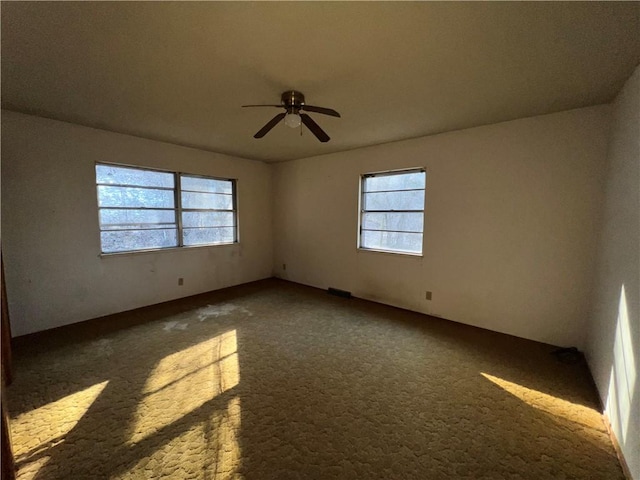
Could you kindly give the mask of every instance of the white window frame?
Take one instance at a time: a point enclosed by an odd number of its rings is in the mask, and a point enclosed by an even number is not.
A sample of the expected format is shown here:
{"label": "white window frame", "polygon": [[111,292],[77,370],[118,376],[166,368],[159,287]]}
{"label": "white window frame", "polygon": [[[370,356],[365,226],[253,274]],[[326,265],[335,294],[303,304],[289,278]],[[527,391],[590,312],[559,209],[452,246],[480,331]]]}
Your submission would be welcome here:
{"label": "white window frame", "polygon": [[[359,200],[358,204],[359,208],[358,225],[357,248],[359,251],[370,252],[376,252],[399,255],[404,255],[418,257],[423,257],[424,253],[424,234],[425,216],[427,172],[425,167],[414,167],[403,169],[366,173],[360,175],[359,186]],[[422,235],[421,252],[416,252],[401,250],[374,248],[370,248],[362,246],[362,242],[363,222],[364,213],[377,212],[373,210],[365,210],[364,205],[364,184],[366,178],[415,173],[425,173],[425,182],[424,189],[414,189],[424,191],[424,202],[421,210],[405,210],[408,212],[421,213],[423,217],[423,225],[422,232],[406,232],[409,233],[419,233]],[[382,210],[379,212],[405,212],[397,210]],[[411,191],[413,190],[391,190],[387,192],[394,192]]]}
{"label": "white window frame", "polygon": [[[238,243],[238,220],[237,197],[237,179],[224,178],[178,172],[176,173],[177,181],[177,191],[176,195],[178,211],[178,235],[180,247],[188,247],[226,245]],[[216,227],[214,228],[234,228],[233,237],[233,241],[191,245],[184,246],[184,230],[190,227],[183,227],[182,222],[183,222],[182,215],[185,212],[228,212],[232,213],[233,219],[233,225]],[[201,178],[211,180],[227,181],[231,182],[232,209],[200,209],[186,208],[182,206],[182,191],[195,192],[197,191],[185,190],[182,189],[182,177]]]}
{"label": "white window frame", "polygon": [[[96,162],[95,166],[101,165],[134,169],[144,171],[156,172],[172,174],[174,179],[174,187],[149,187],[158,190],[169,190],[173,192],[174,200],[174,207],[154,207],[153,210],[165,210],[174,212],[177,237],[177,245],[165,247],[146,248],[108,252],[103,251],[102,241],[100,237],[100,246],[101,256],[143,253],[188,248],[210,247],[239,244],[239,226],[237,192],[237,179],[196,174],[125,164],[105,162]],[[184,245],[184,231],[182,215],[184,211],[188,212],[197,211],[229,211],[233,213],[234,228],[233,241],[229,242],[221,242],[191,245]],[[181,182],[183,177],[201,178],[211,180],[230,181],[232,190],[232,210],[200,209],[182,208],[182,193]],[[100,207],[98,192],[98,186],[114,186],[138,188],[148,188],[144,187],[114,184],[105,184],[99,183],[96,176],[95,180],[97,203],[98,223],[99,235],[104,231],[114,231],[102,228],[100,213],[101,209],[123,209],[123,207]]]}

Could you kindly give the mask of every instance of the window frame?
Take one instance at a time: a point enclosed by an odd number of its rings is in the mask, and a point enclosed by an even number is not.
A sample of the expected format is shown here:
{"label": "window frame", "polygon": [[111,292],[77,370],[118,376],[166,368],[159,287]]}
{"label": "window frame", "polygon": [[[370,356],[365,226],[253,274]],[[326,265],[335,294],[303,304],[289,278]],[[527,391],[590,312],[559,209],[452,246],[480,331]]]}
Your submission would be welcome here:
{"label": "window frame", "polygon": [[[237,191],[238,179],[234,178],[220,177],[142,166],[110,162],[96,162],[94,164],[94,181],[96,190],[96,202],[98,217],[98,232],[100,248],[100,256],[127,255],[143,253],[149,253],[180,249],[227,246],[239,244],[239,223]],[[122,209],[122,207],[101,207],[98,186],[114,186],[136,188],[145,188],[173,191],[174,208],[166,207],[141,207],[140,209],[166,210],[174,212],[177,245],[108,252],[103,251],[101,232],[114,230],[103,230],[100,215],[102,209]],[[230,242],[225,242],[189,245],[184,245],[184,232],[182,216],[184,211],[182,207],[182,176],[214,180],[227,181],[231,182],[232,209],[234,224],[234,240]],[[173,188],[167,187],[140,187],[135,185],[113,184],[104,184],[99,182],[96,174],[98,165],[126,168],[145,171],[172,174],[174,183]],[[198,209],[187,209],[187,211],[198,211]],[[211,211],[211,209],[203,209],[199,211]]]}
{"label": "window frame", "polygon": [[[396,255],[403,255],[413,257],[424,257],[425,239],[424,231],[425,224],[427,180],[427,171],[426,167],[412,167],[406,168],[382,171],[366,173],[360,175],[359,184],[358,211],[359,209],[358,220],[357,247],[358,252],[372,252]],[[423,227],[420,233],[422,237],[420,252],[375,248],[362,247],[363,218],[364,214],[370,212],[377,212],[370,210],[365,210],[364,205],[364,188],[365,179],[367,178],[407,174],[412,173],[425,173],[424,189],[390,190],[386,192],[395,192],[424,190],[424,202],[421,210],[411,210],[406,212],[422,213],[423,219]],[[379,212],[404,212],[400,210],[385,210]]]}
{"label": "window frame", "polygon": [[[189,248],[203,246],[233,245],[239,242],[238,213],[237,202],[237,179],[215,177],[198,174],[193,174],[182,172],[175,172],[177,181],[178,190],[176,191],[178,215],[179,247]],[[206,212],[219,211],[231,212],[233,217],[234,238],[233,242],[225,242],[205,244],[188,245],[184,245],[184,240],[183,231],[184,231],[182,215],[185,211],[190,212]],[[227,181],[231,182],[232,210],[220,209],[203,209],[183,208],[182,203],[182,176],[212,180]],[[197,193],[197,191],[189,190],[184,190],[188,192]],[[197,227],[185,227],[188,228],[199,228]]]}

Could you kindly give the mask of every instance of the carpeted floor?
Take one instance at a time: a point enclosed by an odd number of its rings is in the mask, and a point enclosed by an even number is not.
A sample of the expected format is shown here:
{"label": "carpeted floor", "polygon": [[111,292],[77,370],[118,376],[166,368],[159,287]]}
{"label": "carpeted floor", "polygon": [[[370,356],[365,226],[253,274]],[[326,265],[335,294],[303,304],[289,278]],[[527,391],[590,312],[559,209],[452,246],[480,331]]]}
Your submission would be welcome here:
{"label": "carpeted floor", "polygon": [[624,479],[623,475],[597,409],[596,395],[584,365],[561,363],[551,353],[553,347],[355,299],[337,298],[315,289],[276,280],[267,280],[17,339],[15,349],[15,382],[8,390],[19,479],[294,479]]}

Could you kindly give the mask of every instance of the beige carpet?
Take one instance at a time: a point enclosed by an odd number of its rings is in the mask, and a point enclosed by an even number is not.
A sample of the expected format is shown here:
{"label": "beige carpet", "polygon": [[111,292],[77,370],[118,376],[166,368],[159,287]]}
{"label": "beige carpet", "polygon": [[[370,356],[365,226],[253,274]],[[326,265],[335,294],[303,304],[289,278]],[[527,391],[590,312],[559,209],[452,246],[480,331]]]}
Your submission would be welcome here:
{"label": "beige carpet", "polygon": [[552,347],[359,300],[337,298],[318,290],[272,279],[19,339],[15,349],[15,382],[8,390],[19,479],[320,479],[624,479],[598,411],[595,394],[584,365],[560,363],[551,353]]}

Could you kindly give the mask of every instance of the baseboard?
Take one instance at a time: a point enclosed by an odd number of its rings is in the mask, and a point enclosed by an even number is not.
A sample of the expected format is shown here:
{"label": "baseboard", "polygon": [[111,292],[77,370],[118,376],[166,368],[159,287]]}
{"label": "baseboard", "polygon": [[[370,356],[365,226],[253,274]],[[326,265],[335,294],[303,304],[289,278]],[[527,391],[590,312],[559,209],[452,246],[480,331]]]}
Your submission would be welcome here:
{"label": "baseboard", "polygon": [[[264,278],[243,283],[223,287],[214,290],[197,293],[129,309],[115,312],[88,319],[79,320],[74,322],[18,335],[12,337],[12,342],[19,344],[28,343],[37,338],[41,338],[46,332],[51,333],[59,331],[65,331],[72,332],[76,329],[81,328],[87,328],[105,334],[120,328],[124,328],[148,321],[143,315],[135,315],[138,319],[132,320],[132,313],[135,312],[139,313],[152,311],[167,305],[174,304],[181,302],[188,303],[191,301],[197,301],[198,298],[206,298],[212,295],[223,295],[236,289],[244,287],[248,287],[253,284],[257,285],[262,282],[268,281],[276,277],[266,277]],[[120,323],[118,320],[124,317],[125,321]]]}
{"label": "baseboard", "polygon": [[613,445],[621,466],[626,479],[629,480],[633,480],[631,473],[619,443],[611,424],[608,415],[605,413],[603,413],[603,422],[605,426]]}

